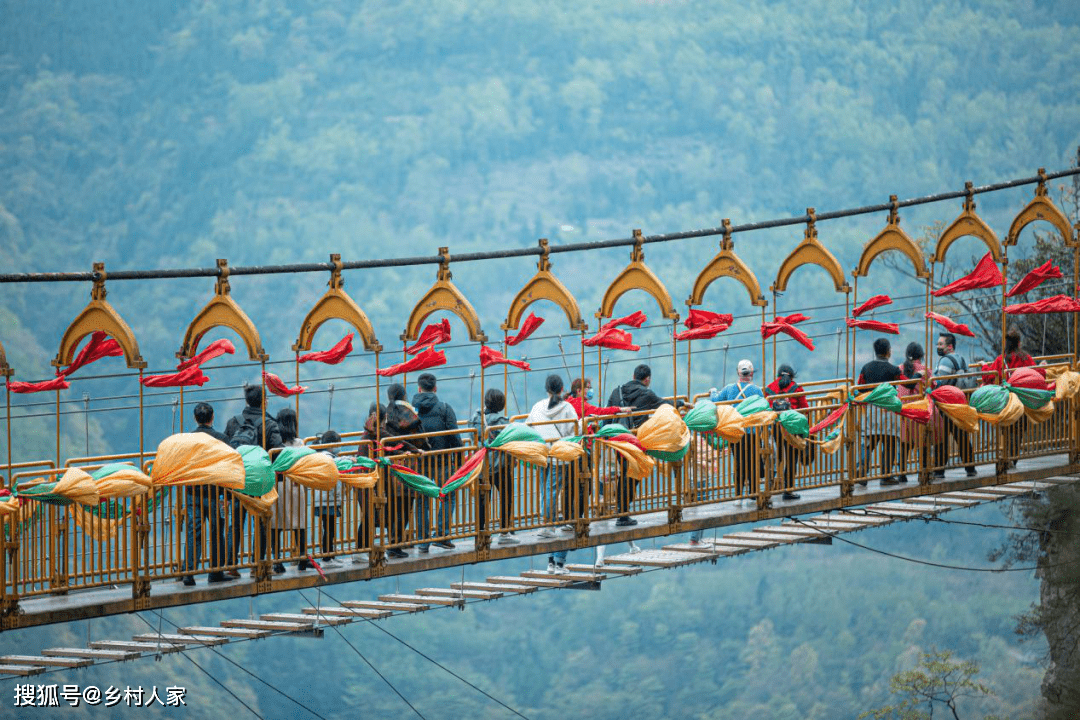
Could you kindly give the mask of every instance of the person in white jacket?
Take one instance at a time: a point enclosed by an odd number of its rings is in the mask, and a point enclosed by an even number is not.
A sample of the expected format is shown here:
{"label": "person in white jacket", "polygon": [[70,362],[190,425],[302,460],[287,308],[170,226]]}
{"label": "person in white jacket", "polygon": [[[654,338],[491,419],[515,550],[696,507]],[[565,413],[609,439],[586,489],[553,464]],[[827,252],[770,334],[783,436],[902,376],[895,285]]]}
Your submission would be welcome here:
{"label": "person in white jacket", "polygon": [[[545,388],[549,398],[537,402],[532,408],[526,421],[546,440],[555,440],[573,435],[576,430],[577,413],[571,405],[562,398],[563,382],[560,376],[553,374],[548,376],[545,382]],[[558,497],[567,465],[550,459],[541,490],[541,516],[549,522],[555,522],[558,503]],[[549,556],[549,571],[564,572],[566,552],[562,551]],[[545,527],[539,532],[539,537],[548,538],[556,536],[551,527]]]}

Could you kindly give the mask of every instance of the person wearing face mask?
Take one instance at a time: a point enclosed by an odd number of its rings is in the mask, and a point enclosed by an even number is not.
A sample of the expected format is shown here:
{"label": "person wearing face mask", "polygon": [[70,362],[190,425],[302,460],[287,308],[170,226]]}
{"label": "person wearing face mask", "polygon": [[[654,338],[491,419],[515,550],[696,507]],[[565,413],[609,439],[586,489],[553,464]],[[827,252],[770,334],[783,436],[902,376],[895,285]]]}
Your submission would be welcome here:
{"label": "person wearing face mask", "polygon": [[633,408],[629,406],[617,406],[599,407],[588,403],[594,396],[591,380],[587,378],[577,378],[572,381],[570,395],[565,399],[574,409],[579,419],[588,416],[605,416],[632,412]]}
{"label": "person wearing face mask", "polygon": [[[788,363],[779,366],[777,378],[766,386],[764,394],[770,401],[771,408],[778,411],[789,409],[804,411],[809,408],[805,395],[772,399],[773,396],[802,393],[803,389],[795,381],[795,371]],[[797,500],[800,496],[793,491],[795,474],[802,454],[798,448],[783,440],[779,424],[774,426],[775,440],[780,451],[783,464],[783,483],[784,491],[782,496],[784,500]]]}
{"label": "person wearing face mask", "polygon": [[[968,434],[946,415],[941,412],[940,419],[942,428],[935,438],[933,461],[936,468],[933,474],[939,479],[945,477],[945,469],[949,460],[949,437],[954,440],[968,477],[976,476],[977,472],[973,463],[974,455],[971,439]],[[935,378],[933,386],[951,385],[963,390],[972,388],[976,385],[973,377],[953,377],[970,373],[965,357],[956,352],[956,336],[951,333],[940,333],[936,346],[937,354],[940,359],[934,374]]]}

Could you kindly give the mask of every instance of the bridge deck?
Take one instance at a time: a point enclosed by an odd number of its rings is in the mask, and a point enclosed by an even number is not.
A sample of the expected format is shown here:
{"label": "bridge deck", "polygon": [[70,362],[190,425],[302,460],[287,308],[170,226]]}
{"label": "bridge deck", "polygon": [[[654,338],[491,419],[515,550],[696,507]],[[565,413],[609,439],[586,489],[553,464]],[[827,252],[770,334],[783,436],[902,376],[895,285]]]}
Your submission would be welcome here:
{"label": "bridge deck", "polygon": [[[750,501],[729,501],[684,508],[680,522],[670,522],[666,511],[636,515],[639,525],[619,528],[612,520],[592,521],[587,537],[575,538],[572,533],[560,532],[550,539],[539,538],[536,531],[518,532],[521,544],[514,546],[493,545],[486,553],[478,553],[471,540],[458,541],[454,550],[433,549],[429,554],[410,553],[408,558],[390,560],[375,572],[364,560],[322,570],[330,584],[360,581],[379,576],[402,575],[493,560],[499,560],[632,541],[791,516],[840,510],[848,507],[873,505],[888,501],[912,499],[911,503],[886,509],[900,517],[933,509],[916,498],[979,488],[979,492],[950,497],[944,507],[961,507],[958,501],[990,499],[1010,491],[986,486],[1047,479],[1077,472],[1080,468],[1070,464],[1067,455],[1053,455],[1021,460],[1015,469],[998,477],[992,464],[978,467],[978,476],[969,478],[960,470],[951,470],[925,487],[914,483],[886,487],[873,480],[866,487],[856,486],[852,497],[842,498],[839,486],[800,490],[801,499],[787,502],[776,498],[773,507],[758,510]],[[140,609],[165,608],[271,592],[286,591],[317,586],[323,582],[317,572],[299,572],[291,565],[283,575],[275,576],[267,589],[246,576],[227,584],[187,586],[171,581],[154,583],[149,596],[136,609],[129,587],[101,588],[22,599],[18,625],[24,627],[132,612]],[[757,546],[782,542],[778,537],[724,539],[723,544],[697,548],[703,552],[726,555],[750,550]],[[849,518],[848,523],[866,523],[867,518]],[[528,578],[515,578],[517,585],[528,584]],[[835,526],[822,528],[827,532],[835,532]]]}

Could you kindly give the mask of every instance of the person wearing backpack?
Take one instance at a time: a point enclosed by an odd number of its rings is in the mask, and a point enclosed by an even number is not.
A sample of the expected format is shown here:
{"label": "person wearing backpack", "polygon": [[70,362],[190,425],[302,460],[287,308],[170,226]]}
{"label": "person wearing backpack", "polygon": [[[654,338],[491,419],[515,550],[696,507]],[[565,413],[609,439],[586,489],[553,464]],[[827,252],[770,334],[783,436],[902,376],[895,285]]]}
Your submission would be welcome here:
{"label": "person wearing backpack", "polygon": [[[220,489],[210,484],[184,486],[184,497],[186,516],[186,539],[184,567],[188,574],[183,577],[183,584],[190,587],[196,584],[193,573],[201,555],[204,519],[209,523],[211,571],[208,575],[208,583],[219,583],[234,579],[220,570],[221,561],[225,555],[226,539],[225,518],[220,512]],[[192,432],[203,433],[223,442],[229,441],[225,435],[213,428],[214,410],[209,404],[201,402],[195,405],[193,412],[198,427]]]}
{"label": "person wearing backpack", "polygon": [[[313,514],[316,518],[321,530],[320,537],[320,547],[324,556],[320,561],[324,567],[335,567],[341,564],[334,558],[337,517],[341,515],[342,495],[342,484],[337,482],[331,490],[315,493]],[[328,429],[319,437],[319,443],[324,445],[341,443],[341,435],[332,429]],[[338,448],[323,448],[320,453],[336,459]]]}
{"label": "person wearing backpack", "polygon": [[[513,462],[501,452],[488,452],[487,460],[491,485],[499,493],[500,527],[503,531],[498,540],[498,545],[516,545],[520,542],[514,537],[512,527],[513,497],[514,493],[513,480]],[[510,421],[504,414],[505,408],[505,394],[497,389],[488,389],[485,394],[483,410],[479,409],[470,420],[469,426],[476,430],[478,439],[482,424],[486,431],[483,441],[488,442],[492,441]],[[490,495],[486,493],[480,498],[479,517],[479,528],[486,528]]]}
{"label": "person wearing backpack", "polygon": [[[393,383],[387,389],[388,403],[385,414],[384,437],[421,435],[425,430],[415,408],[406,401],[406,389],[401,383]],[[388,527],[389,536],[392,543],[402,543],[417,500],[423,503],[427,500],[396,479],[391,481],[388,493],[390,501],[389,510],[391,514]],[[415,438],[410,442],[400,441],[403,446],[393,454],[416,454],[431,449],[428,440],[423,438]],[[408,557],[407,553],[398,546],[387,551],[388,558],[399,559]],[[387,444],[398,444],[399,441],[388,441]]]}
{"label": "person wearing backpack", "polygon": [[[939,413],[942,431],[938,433],[938,441],[934,447],[935,478],[944,478],[949,456],[949,438],[952,437],[955,441],[968,478],[978,475],[973,463],[974,455],[971,438],[944,413]],[[974,376],[957,378],[953,376],[970,372],[966,359],[955,350],[956,337],[951,333],[940,333],[937,344],[938,364],[934,374],[935,379],[934,386],[950,385],[962,390],[973,388],[976,383]]]}
{"label": "person wearing backpack", "polygon": [[[734,467],[736,484],[742,492],[756,493],[760,478],[764,473],[763,463],[758,452],[756,433],[751,428],[743,439],[731,445]],[[710,401],[715,402],[740,402],[751,397],[764,397],[763,391],[753,382],[755,371],[753,364],[749,359],[741,359],[737,365],[737,381],[729,384],[719,391],[710,389]]]}
{"label": "person wearing backpack", "polygon": [[[860,406],[860,426],[858,427],[865,443],[859,448],[859,457],[857,461],[857,475],[864,477],[869,474],[874,451],[880,446],[880,469],[882,476],[880,482],[881,486],[894,485],[907,481],[906,475],[892,475],[892,470],[895,464],[899,435],[898,424],[895,415],[867,406]],[[873,341],[874,360],[868,362],[862,367],[856,384],[862,386],[890,383],[904,379],[901,369],[890,361],[891,353],[891,344],[887,338],[879,337]],[[870,393],[873,388],[865,388],[859,392]],[[867,483],[865,479],[857,482],[865,487]]]}
{"label": "person wearing backpack", "polygon": [[[237,448],[243,445],[261,446],[268,451],[273,448],[282,446],[281,434],[274,417],[266,414],[264,431],[264,391],[261,382],[246,385],[244,389],[245,407],[241,414],[231,418],[226,425],[225,433],[231,446]],[[229,555],[227,564],[236,565],[243,538],[243,530],[247,512],[241,502],[232,499],[232,523],[230,529],[230,540],[227,548]],[[260,559],[266,558],[268,550],[268,536],[265,517],[259,519],[260,546]],[[228,574],[238,578],[238,571],[232,570]]]}
{"label": "person wearing backpack", "polygon": [[[422,373],[417,378],[419,392],[413,396],[412,403],[421,421],[424,433],[428,433],[458,429],[456,413],[448,404],[440,401],[437,395],[437,384],[435,376],[430,373]],[[432,470],[431,479],[441,486],[452,476],[456,465],[454,452],[444,452],[435,456],[434,462],[427,466]],[[449,534],[452,514],[456,503],[456,494],[451,494],[446,498],[439,500],[436,515],[436,534],[441,537]],[[417,532],[421,541],[431,537],[430,516],[430,501],[423,497],[417,506]],[[431,449],[438,451],[452,451],[462,447],[463,443],[459,434],[451,433],[428,438]],[[456,546],[448,538],[434,543],[436,547],[452,549]],[[427,553],[429,549],[428,543],[422,543],[417,546],[420,553]]]}

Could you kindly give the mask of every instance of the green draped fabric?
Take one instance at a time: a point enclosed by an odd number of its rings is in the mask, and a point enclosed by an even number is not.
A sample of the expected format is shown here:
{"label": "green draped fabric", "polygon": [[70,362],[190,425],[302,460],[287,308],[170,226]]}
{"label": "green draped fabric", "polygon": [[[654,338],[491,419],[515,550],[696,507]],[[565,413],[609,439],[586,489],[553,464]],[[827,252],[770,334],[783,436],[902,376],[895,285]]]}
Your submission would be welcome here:
{"label": "green draped fabric", "polygon": [[241,455],[245,470],[245,484],[243,488],[235,491],[253,497],[261,497],[267,493],[274,487],[275,478],[268,452],[259,446],[243,445],[236,449]]}
{"label": "green draped fabric", "polygon": [[970,406],[974,407],[978,412],[989,415],[995,415],[1001,412],[1007,406],[1009,390],[1005,387],[991,384],[980,387],[971,394],[969,401]]}

